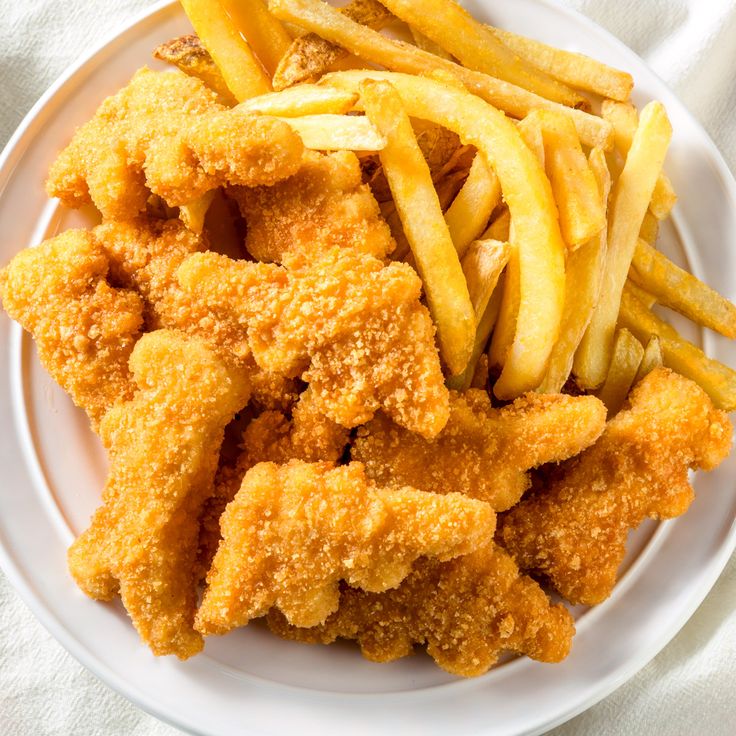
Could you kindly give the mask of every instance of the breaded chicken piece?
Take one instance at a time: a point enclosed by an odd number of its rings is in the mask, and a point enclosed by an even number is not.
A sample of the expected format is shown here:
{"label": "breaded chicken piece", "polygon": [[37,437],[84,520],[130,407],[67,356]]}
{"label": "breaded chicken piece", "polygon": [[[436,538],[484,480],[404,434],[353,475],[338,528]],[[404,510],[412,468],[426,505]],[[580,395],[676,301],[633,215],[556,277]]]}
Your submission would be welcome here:
{"label": "breaded chicken piece", "polygon": [[201,637],[192,627],[197,598],[195,568],[201,506],[211,491],[225,426],[247,400],[249,388],[241,372],[234,372],[202,341],[169,329],[143,335],[132,353],[130,367],[139,389],[132,400],[111,408],[101,423],[101,436],[110,456],[110,470],[103,494],[103,504],[94,514],[90,527],[69,547],[68,566],[79,587],[90,597],[101,600],[111,600],[118,592],[139,634],[156,655],[175,654],[183,660],[202,649]]}
{"label": "breaded chicken piece", "polygon": [[421,555],[445,560],[468,553],[487,542],[495,527],[495,515],[488,505],[459,494],[431,495],[408,487],[388,489],[378,487],[366,478],[361,463],[338,467],[326,462],[312,463],[293,461],[287,464],[260,463],[249,470],[235,499],[228,505],[221,521],[223,538],[207,577],[208,586],[196,619],[196,629],[204,634],[222,634],[268,612],[275,605],[292,625],[317,626],[338,608],[340,580],[376,593],[398,585]]}
{"label": "breaded chicken piece", "polygon": [[105,412],[115,403],[131,398],[133,393],[128,364],[133,347],[140,336],[143,322],[143,304],[138,295],[131,291],[114,288],[108,282],[108,261],[104,249],[93,233],[81,230],[69,230],[35,247],[21,251],[0,274],[0,298],[7,313],[34,337],[41,363],[55,380],[88,415],[95,431]]}
{"label": "breaded chicken piece", "polygon": [[551,480],[537,489],[503,517],[499,538],[523,569],[545,576],[564,597],[574,604],[598,604],[609,596],[615,584],[617,571],[623,559],[628,531],[636,527],[647,517],[662,519],[678,516],[686,511],[695,495],[688,479],[688,469],[713,469],[729,454],[731,444],[732,428],[726,414],[716,409],[702,389],[693,382],[664,368],[657,368],[647,376],[632,390],[627,407],[613,418],[597,443],[551,475]]}
{"label": "breaded chicken piece", "polygon": [[385,267],[379,259],[348,249],[334,248],[315,258],[286,255],[283,268],[270,264],[239,262],[212,253],[194,254],[180,268],[177,276],[186,290],[207,301],[213,313],[229,320],[234,315],[247,330],[254,358],[263,369],[291,377],[300,377],[310,384],[318,410],[345,427],[353,427],[368,421],[380,407],[400,425],[429,438],[436,435],[448,421],[448,392],[445,388],[434,338],[434,328],[427,309],[420,303],[421,280],[410,266],[395,263]]}
{"label": "breaded chicken piece", "polygon": [[75,208],[93,202],[105,219],[120,220],[132,218],[143,212],[151,192],[160,196],[170,207],[185,204],[222,185],[254,186],[272,184],[295,173],[299,167],[304,148],[300,138],[286,123],[273,118],[253,116],[230,111],[217,102],[216,94],[197,79],[176,71],[158,73],[142,67],[126,87],[104,101],[92,119],[77,130],[71,142],[61,153],[50,169],[47,185],[48,195],[58,197],[67,206]]}
{"label": "breaded chicken piece", "polygon": [[341,457],[349,441],[349,432],[319,412],[315,404],[311,391],[307,388],[294,406],[290,420],[282,411],[265,411],[249,423],[243,433],[241,451],[234,464],[221,465],[216,478],[214,493],[206,502],[203,510],[200,537],[200,557],[204,574],[208,570],[220,541],[220,518],[227,505],[235,496],[247,471],[260,462],[271,462],[282,464],[292,460],[300,460],[308,462],[326,461],[337,462]]}
{"label": "breaded chicken piece", "polygon": [[572,617],[562,604],[553,605],[537,583],[521,573],[511,558],[503,549],[491,542],[473,553],[445,562],[424,558],[417,561],[412,572],[397,588],[381,593],[370,593],[349,587],[343,589],[338,610],[320,626],[309,629],[292,627],[278,610],[271,610],[267,622],[273,632],[284,638],[313,643],[329,644],[340,638],[358,641],[364,657],[377,662],[389,662],[412,654],[414,644],[424,645],[439,666],[452,674],[469,677],[481,675],[494,665],[502,651],[524,654],[542,662],[559,662],[568,655],[575,629]]}
{"label": "breaded chicken piece", "polygon": [[238,203],[247,224],[246,249],[259,261],[281,262],[285,253],[299,253],[308,257],[318,255],[334,246],[353,249],[382,259],[392,251],[395,245],[388,226],[382,218],[377,204],[368,185],[361,182],[361,172],[358,158],[350,151],[340,151],[329,154],[306,152],[300,169],[295,175],[272,186],[230,189],[229,193]]}
{"label": "breaded chicken piece", "polygon": [[381,413],[359,430],[351,452],[352,458],[365,464],[367,475],[381,485],[407,484],[422,490],[439,493],[458,491],[487,502],[497,511],[503,511],[514,505],[530,485],[528,470],[543,463],[556,462],[572,457],[594,442],[604,430],[606,415],[605,407],[597,398],[590,396],[527,394],[502,409],[493,409],[488,394],[482,389],[471,389],[464,393],[451,392],[449,422],[434,439],[425,439],[397,425]]}

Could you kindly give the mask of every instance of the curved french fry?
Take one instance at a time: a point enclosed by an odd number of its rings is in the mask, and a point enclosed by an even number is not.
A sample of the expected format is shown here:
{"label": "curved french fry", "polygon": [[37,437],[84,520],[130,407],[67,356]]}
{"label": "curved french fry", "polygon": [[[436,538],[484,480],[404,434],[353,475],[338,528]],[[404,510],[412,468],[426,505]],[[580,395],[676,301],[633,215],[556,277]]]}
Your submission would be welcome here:
{"label": "curved french fry", "polygon": [[282,91],[270,93],[253,98],[238,105],[236,109],[244,112],[265,114],[290,118],[308,115],[325,114],[345,114],[353,108],[358,98],[357,94],[322,86],[310,84],[303,84],[288,88]]}

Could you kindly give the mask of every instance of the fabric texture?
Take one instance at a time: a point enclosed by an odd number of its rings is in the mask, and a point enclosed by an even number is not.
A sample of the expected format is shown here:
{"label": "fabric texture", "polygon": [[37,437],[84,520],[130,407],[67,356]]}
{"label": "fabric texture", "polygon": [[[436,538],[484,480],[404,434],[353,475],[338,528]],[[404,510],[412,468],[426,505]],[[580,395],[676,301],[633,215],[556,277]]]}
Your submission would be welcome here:
{"label": "fabric texture", "polygon": [[[711,736],[730,736],[736,722],[736,701],[732,694],[736,668],[736,558],[732,560],[711,593],[679,635],[643,671],[601,703],[550,733],[559,736],[651,734],[673,736],[707,733]],[[62,649],[33,617],[0,572],[0,733],[20,736],[172,736],[181,732],[147,715],[103,685]],[[619,0],[565,0],[568,4],[608,29],[649,62],[703,124],[718,145],[732,170],[736,170],[736,98],[732,73],[736,65],[736,4],[733,0]],[[28,0],[22,3],[0,0],[0,84],[4,103],[0,111],[0,145],[4,144],[33,103],[69,64],[103,40],[130,17],[150,4],[149,0],[121,0],[113,4],[102,0]]]}

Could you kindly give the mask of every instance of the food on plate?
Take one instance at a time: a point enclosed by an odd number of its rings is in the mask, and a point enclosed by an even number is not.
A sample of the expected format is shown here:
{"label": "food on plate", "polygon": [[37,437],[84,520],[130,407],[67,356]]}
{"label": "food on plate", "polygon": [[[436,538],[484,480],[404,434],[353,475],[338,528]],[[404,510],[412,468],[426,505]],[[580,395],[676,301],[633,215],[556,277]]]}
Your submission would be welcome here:
{"label": "food on plate", "polygon": [[633,390],[626,407],[609,422],[599,440],[579,456],[552,472],[551,476],[500,520],[499,539],[523,570],[542,575],[571,603],[596,604],[606,599],[613,590],[618,569],[623,559],[628,532],[648,517],[664,519],[680,515],[686,511],[695,496],[687,475],[690,469],[713,469],[726,457],[731,449],[732,427],[725,413],[715,408],[702,389],[693,382],[664,368],[657,368],[646,376]]}
{"label": "food on plate", "polygon": [[355,154],[347,150],[329,154],[310,152],[305,155],[301,168],[291,177],[271,186],[232,188],[230,193],[238,203],[247,226],[246,247],[253,257],[260,261],[281,262],[284,253],[297,253],[313,257],[335,246],[349,248],[381,258],[386,257],[395,246],[391,233],[367,184],[362,184],[360,165]]}
{"label": "food on plate", "polygon": [[626,328],[617,329],[614,343],[613,354],[606,378],[597,394],[599,399],[607,406],[609,416],[617,413],[625,401],[638,374],[641,363],[644,357],[644,347]]}
{"label": "food on plate", "polygon": [[139,296],[130,290],[116,288],[110,284],[110,265],[104,249],[94,232],[69,230],[33,248],[21,251],[0,274],[0,298],[7,313],[34,337],[41,363],[78,406],[86,412],[95,431],[108,408],[132,397],[133,387],[127,362],[143,328],[143,303]]}
{"label": "food on plate", "polygon": [[367,422],[380,407],[403,426],[428,437],[435,436],[447,422],[448,399],[434,341],[434,329],[428,312],[419,300],[421,283],[415,272],[405,264],[392,263],[386,266],[376,258],[344,248],[332,248],[316,258],[292,255],[284,259],[285,267],[234,260],[212,253],[194,254],[179,267],[178,277],[185,289],[208,304],[216,318],[237,319],[246,328],[254,358],[263,369],[290,377],[299,377],[310,384],[316,403],[328,417],[348,428]]}
{"label": "food on plate", "polygon": [[545,463],[558,462],[574,456],[594,442],[605,429],[605,408],[596,397],[540,394],[531,393],[500,409],[493,409],[486,390],[470,389],[464,393],[451,395],[449,420],[442,432],[434,438],[426,439],[398,426],[380,414],[359,431],[352,448],[352,458],[365,464],[367,475],[380,484],[396,483],[410,485],[421,490],[439,493],[458,491],[487,502],[497,511],[505,510],[516,504],[529,486],[528,470]]}
{"label": "food on plate", "polygon": [[574,631],[573,617],[561,603],[553,605],[536,582],[521,572],[508,554],[497,545],[489,543],[472,553],[446,562],[425,558],[418,561],[409,576],[397,587],[382,593],[369,592],[346,586],[342,590],[339,608],[322,625],[312,628],[293,627],[277,609],[268,614],[270,629],[282,637],[306,642],[330,644],[339,638],[357,640],[365,658],[378,662],[388,662],[412,654],[414,645],[426,645],[427,651],[440,667],[455,675],[470,677],[485,673],[504,651],[522,654],[543,662],[559,662],[568,655]]}
{"label": "food on plate", "polygon": [[360,463],[336,467],[331,462],[309,463],[293,461],[286,464],[260,463],[248,471],[234,500],[228,505],[221,521],[223,538],[207,577],[207,586],[196,619],[196,629],[203,634],[223,634],[277,607],[292,625],[317,626],[338,608],[340,580],[374,593],[395,587],[408,575],[416,558],[427,556],[445,560],[476,550],[494,534],[495,514],[488,505],[457,493],[445,495],[430,494],[406,487],[381,488],[367,478]]}
{"label": "food on plate", "polygon": [[203,341],[172,330],[160,330],[143,335],[131,353],[130,368],[138,389],[132,399],[111,407],[100,424],[100,434],[110,456],[110,469],[100,505],[90,524],[68,550],[69,569],[80,588],[93,599],[110,600],[119,594],[140,636],[156,654],[174,654],[184,660],[202,649],[202,637],[192,628],[197,598],[195,570],[201,508],[211,489],[225,426],[247,401],[250,386],[242,373],[232,371]]}

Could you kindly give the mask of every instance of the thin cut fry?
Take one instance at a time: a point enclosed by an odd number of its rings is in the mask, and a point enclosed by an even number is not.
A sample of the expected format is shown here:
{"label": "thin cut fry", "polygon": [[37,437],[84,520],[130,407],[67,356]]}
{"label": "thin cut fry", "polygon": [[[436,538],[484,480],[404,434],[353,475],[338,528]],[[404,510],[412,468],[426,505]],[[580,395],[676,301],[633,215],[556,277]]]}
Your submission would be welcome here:
{"label": "thin cut fry", "polygon": [[340,150],[367,151],[380,151],[386,146],[386,139],[365,116],[355,116],[323,114],[325,115],[307,115],[300,117],[278,117],[290,125],[300,136],[306,148],[325,151]]}
{"label": "thin cut fry", "polygon": [[252,97],[266,93],[271,89],[270,81],[248,45],[237,31],[220,3],[207,0],[181,0],[181,4],[197,34],[219,69],[229,89],[237,101],[241,102]]}
{"label": "thin cut fry", "polygon": [[623,404],[635,379],[644,355],[644,349],[639,341],[626,328],[617,330],[612,360],[604,383],[598,394],[598,398],[607,406],[609,418],[617,413]]}
{"label": "thin cut fry", "polygon": [[217,0],[222,5],[235,27],[245,38],[258,59],[272,77],[279,62],[289,48],[292,40],[282,24],[268,11],[264,0]]}
{"label": "thin cut fry", "polygon": [[627,278],[626,285],[626,290],[640,301],[646,309],[650,309],[657,303],[657,299],[651,294],[634,282],[629,278]]}
{"label": "thin cut fry", "polygon": [[640,229],[653,189],[662,167],[671,136],[672,129],[663,106],[658,102],[651,102],[644,109],[623,169],[613,188],[609,220],[608,243],[603,284],[599,301],[578,351],[576,370],[578,380],[583,388],[594,388],[600,386],[605,378],[612,355],[615,328],[622,291],[636,246]]}
{"label": "thin cut fry", "polygon": [[492,221],[484,233],[482,234],[480,239],[485,240],[489,239],[504,242],[509,241],[510,229],[510,213],[507,207],[503,206],[499,214]]}
{"label": "thin cut fry", "polygon": [[509,354],[513,346],[519,314],[521,296],[520,287],[520,259],[519,248],[515,242],[511,242],[508,262],[504,273],[503,290],[500,299],[499,311],[488,351],[489,365],[493,368],[504,368]]}
{"label": "thin cut fry", "polygon": [[543,136],[539,118],[534,115],[533,111],[517,123],[517,128],[526,144],[535,155],[544,169],[545,166],[545,153]]}
{"label": "thin cut fry", "polygon": [[714,330],[732,339],[736,339],[736,306],[694,276],[675,265],[661,253],[640,239],[637,244],[630,271],[630,278],[654,296],[659,303],[680,313],[697,323]]}
{"label": "thin cut fry", "polygon": [[203,229],[206,215],[209,208],[215,196],[216,190],[211,190],[196,199],[180,207],[180,217],[189,230],[197,234],[201,234]]}
{"label": "thin cut fry", "polygon": [[459,60],[466,67],[506,81],[553,101],[573,107],[581,104],[585,101],[579,94],[535,68],[496,39],[493,33],[453,0],[423,0],[420,4],[413,0],[383,0],[383,4],[396,16],[421,32]]}
{"label": "thin cut fry", "polygon": [[436,326],[440,352],[451,374],[461,373],[467,365],[472,352],[475,327],[473,310],[461,266],[444,219],[427,164],[418,145],[408,116],[402,106],[400,97],[389,83],[366,81],[359,90],[368,118],[386,138],[386,145],[379,155],[407,238],[410,243],[427,298],[428,305]]}
{"label": "thin cut fry", "polygon": [[572,118],[582,142],[590,146],[599,145],[609,150],[613,144],[613,134],[611,125],[601,118],[576,109],[566,107],[509,83],[440,58],[409,44],[394,41],[366,27],[352,21],[321,0],[270,0],[270,8],[277,17],[299,24],[306,29],[348,49],[362,59],[396,71],[419,75],[430,75],[435,69],[443,69],[455,75],[468,90],[510,115],[520,119],[537,107],[561,110]]}
{"label": "thin cut fry", "polygon": [[682,338],[675,329],[648,310],[633,294],[627,283],[622,296],[619,324],[632,332],[641,342],[645,342],[655,335],[659,337],[664,365],[689,378],[699,384],[711,398],[717,407],[726,411],[736,410],[736,371],[717,361],[709,358],[698,348]]}
{"label": "thin cut fry", "polygon": [[628,101],[633,86],[633,77],[625,72],[608,66],[585,55],[556,48],[526,37],[518,35],[506,30],[488,26],[489,30],[510,49],[535,67],[564,83],[572,87],[595,93],[614,100]]}
{"label": "thin cut fry", "polygon": [[500,276],[509,259],[510,247],[508,243],[490,240],[476,240],[471,244],[461,262],[474,312],[477,327],[484,314],[491,296],[495,289]]}
{"label": "thin cut fry", "polygon": [[444,216],[453,242],[460,258],[464,256],[471,242],[483,232],[494,209],[500,202],[501,192],[498,179],[490,168],[481,154],[476,154],[468,176],[462,188]]}
{"label": "thin cut fry", "polygon": [[663,365],[663,358],[661,344],[659,337],[654,334],[649,340],[645,348],[638,371],[634,380],[635,385],[653,370],[658,367]]}
{"label": "thin cut fry", "polygon": [[653,246],[657,239],[659,231],[659,221],[649,209],[646,213],[643,220],[639,235],[640,239],[644,241],[651,246]]}
{"label": "thin cut fry", "polygon": [[250,99],[238,105],[237,110],[245,112],[258,113],[284,117],[299,117],[307,115],[328,114],[344,114],[352,110],[358,98],[357,94],[323,86],[304,84],[289,88],[279,92],[273,92]]}
{"label": "thin cut fry", "polygon": [[423,34],[415,28],[410,26],[410,31],[415,44],[419,48],[440,57],[448,60],[452,60],[452,56],[439,45]]}

